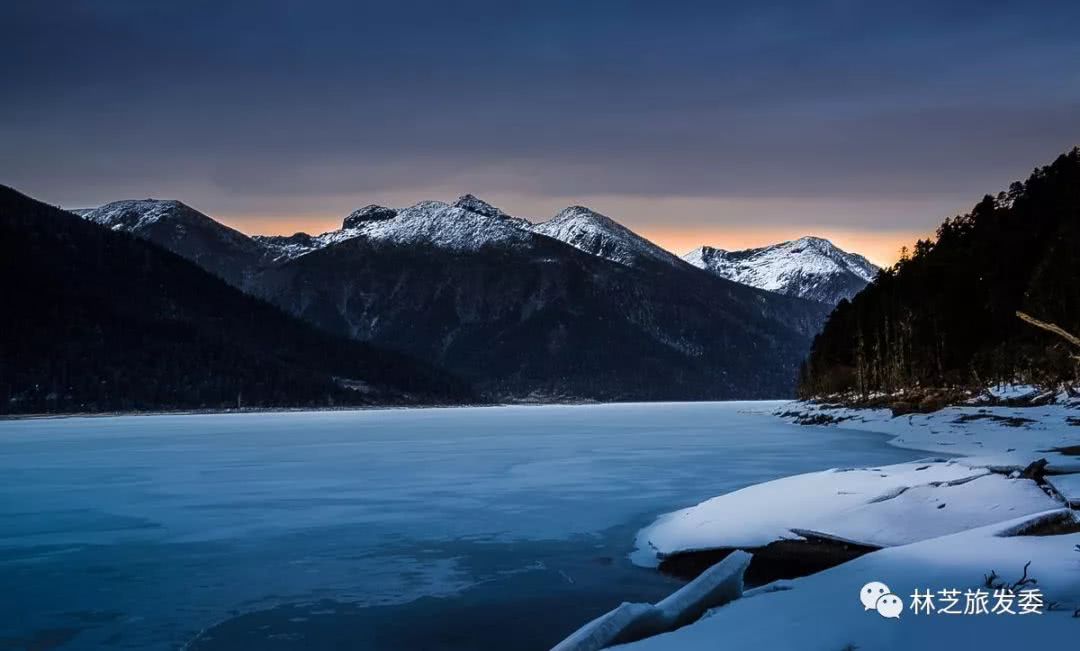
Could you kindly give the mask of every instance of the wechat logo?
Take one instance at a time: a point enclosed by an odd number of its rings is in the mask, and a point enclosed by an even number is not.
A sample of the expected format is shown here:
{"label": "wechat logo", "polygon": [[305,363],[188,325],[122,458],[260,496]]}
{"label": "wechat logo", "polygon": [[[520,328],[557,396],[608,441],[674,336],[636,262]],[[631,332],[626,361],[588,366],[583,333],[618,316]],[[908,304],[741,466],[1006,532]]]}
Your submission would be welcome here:
{"label": "wechat logo", "polygon": [[899,619],[904,607],[903,601],[896,595],[892,593],[888,586],[883,583],[875,581],[863,586],[860,591],[860,600],[866,610],[876,610],[881,617]]}

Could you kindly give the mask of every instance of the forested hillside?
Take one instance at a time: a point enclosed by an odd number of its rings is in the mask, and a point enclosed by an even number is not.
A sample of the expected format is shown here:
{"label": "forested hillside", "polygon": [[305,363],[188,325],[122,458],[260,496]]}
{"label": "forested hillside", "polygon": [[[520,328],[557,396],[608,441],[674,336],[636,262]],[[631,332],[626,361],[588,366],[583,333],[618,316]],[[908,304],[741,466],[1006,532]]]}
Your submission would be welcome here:
{"label": "forested hillside", "polygon": [[934,241],[918,241],[913,250],[850,301],[841,301],[816,339],[800,376],[800,394],[810,396],[856,391],[861,394],[914,387],[971,386],[1009,380],[1053,383],[1077,379],[1077,364],[1066,340],[1021,321],[1015,314],[1019,310],[1073,332],[1080,332],[1080,149],[1074,149],[996,196],[987,195],[967,214],[944,221]]}
{"label": "forested hillside", "polygon": [[408,357],[322,332],[266,303],[245,294],[180,256],[124,233],[114,232],[0,186],[0,289],[5,315],[0,324],[0,413],[85,412],[113,410],[309,406],[473,402],[471,389],[454,377]]}

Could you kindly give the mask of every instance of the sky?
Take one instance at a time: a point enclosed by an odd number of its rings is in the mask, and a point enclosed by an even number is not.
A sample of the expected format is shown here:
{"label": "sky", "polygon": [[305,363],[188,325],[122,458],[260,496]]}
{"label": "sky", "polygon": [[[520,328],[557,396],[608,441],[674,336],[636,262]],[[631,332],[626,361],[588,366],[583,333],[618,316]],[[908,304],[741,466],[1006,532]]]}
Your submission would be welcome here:
{"label": "sky", "polygon": [[335,228],[350,210],[371,203],[399,206],[473,193],[516,215],[542,221],[569,204],[586,204],[680,254],[702,244],[734,249],[815,233],[884,264],[895,260],[900,247],[933,232],[936,225],[1080,142],[1080,2],[1070,1],[743,2],[625,1],[236,1],[0,0],[0,73],[5,91],[0,106],[0,181],[45,201],[74,209],[126,198],[176,198],[247,233],[319,232]]}

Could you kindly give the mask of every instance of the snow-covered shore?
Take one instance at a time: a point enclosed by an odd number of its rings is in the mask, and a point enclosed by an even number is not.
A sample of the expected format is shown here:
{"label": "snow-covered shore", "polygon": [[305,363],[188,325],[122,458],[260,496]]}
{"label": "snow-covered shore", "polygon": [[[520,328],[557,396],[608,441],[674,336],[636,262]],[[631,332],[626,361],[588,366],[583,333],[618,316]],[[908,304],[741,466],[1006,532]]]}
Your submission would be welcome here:
{"label": "snow-covered shore", "polygon": [[872,547],[884,547],[902,545],[1061,507],[1031,479],[1010,478],[979,467],[971,467],[960,461],[931,460],[863,469],[835,469],[789,477],[749,487],[661,517],[657,522],[640,532],[634,560],[645,566],[675,554],[720,548],[756,549],[780,540],[801,539],[800,531]]}
{"label": "snow-covered shore", "polygon": [[[838,651],[845,649],[975,649],[1069,648],[1080,635],[1080,620],[1072,616],[1080,595],[1080,555],[1074,549],[1080,542],[1080,533],[1050,536],[1014,535],[1020,526],[1060,512],[1075,522],[1074,511],[1059,511],[1000,523],[916,543],[884,549],[803,579],[776,583],[712,611],[692,625],[618,648],[639,651],[713,651],[718,648],[731,649]],[[993,589],[987,586],[987,575],[994,571],[1010,583],[1018,582],[1029,560],[1028,576],[1036,579],[1043,601],[1042,614],[1021,614],[1014,603],[1013,612],[962,614],[967,600],[961,595],[958,615],[938,612],[945,604],[939,599],[936,612],[915,614],[909,604],[897,620],[882,617],[877,611],[865,609],[858,596],[867,582],[882,581],[907,605],[916,591],[959,590],[960,595],[984,593],[993,609]]]}
{"label": "snow-covered shore", "polygon": [[[638,534],[634,562],[653,567],[666,559],[709,550],[766,550],[772,545],[822,538],[878,550],[811,576],[766,585],[678,630],[634,643],[625,648],[651,650],[737,648],[776,649],[875,649],[948,648],[961,643],[1001,649],[1035,641],[1064,642],[1080,635],[1080,564],[1080,518],[1069,507],[1080,503],[1080,402],[1062,395],[1054,403],[1024,408],[975,404],[895,417],[886,409],[854,409],[794,402],[775,411],[778,417],[888,435],[895,446],[954,456],[879,467],[831,469],[754,485],[663,516]],[[988,590],[1018,582],[1028,561],[1027,576],[1038,583],[1019,583],[1018,588],[1036,586],[1045,606],[1038,615],[915,615],[908,606],[898,622],[864,610],[858,592],[865,583],[881,580],[908,605],[915,590]]]}
{"label": "snow-covered shore", "polygon": [[1080,473],[1080,420],[1080,400],[1061,395],[1052,404],[1024,407],[996,406],[977,404],[948,407],[929,414],[911,414],[894,417],[888,409],[854,409],[796,402],[790,407],[782,408],[778,413],[802,413],[804,419],[818,414],[833,419],[836,427],[891,435],[890,444],[903,448],[963,456],[969,465],[1003,468],[1022,468],[1035,459],[1047,458],[1049,472]]}

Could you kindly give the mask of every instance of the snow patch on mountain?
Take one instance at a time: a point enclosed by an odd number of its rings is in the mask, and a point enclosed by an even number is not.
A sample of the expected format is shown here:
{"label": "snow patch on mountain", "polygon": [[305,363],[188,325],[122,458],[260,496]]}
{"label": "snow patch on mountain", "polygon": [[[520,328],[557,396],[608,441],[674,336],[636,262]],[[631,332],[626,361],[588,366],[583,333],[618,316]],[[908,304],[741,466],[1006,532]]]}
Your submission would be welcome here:
{"label": "snow patch on mountain", "polygon": [[364,223],[355,228],[356,233],[372,240],[397,244],[425,244],[457,251],[475,251],[488,246],[525,244],[533,238],[530,233],[518,227],[514,221],[502,216],[501,210],[497,215],[485,214],[437,201],[425,201],[402,210],[392,219]]}
{"label": "snow patch on mountain", "polygon": [[144,199],[146,200],[124,200],[108,203],[98,208],[84,209],[71,211],[85,219],[118,231],[138,231],[162,220],[187,216],[184,213],[197,212],[177,200]]}
{"label": "snow patch on mountain", "polygon": [[274,249],[275,260],[287,260],[361,236],[371,241],[403,245],[427,245],[455,251],[475,251],[488,246],[503,244],[520,245],[535,237],[527,228],[532,225],[525,220],[513,217],[470,194],[465,194],[452,204],[439,201],[424,201],[403,209],[395,209],[373,204],[355,211],[344,219],[342,228],[313,236],[302,233],[287,237],[279,236],[255,236],[256,240]]}
{"label": "snow patch on mountain", "polygon": [[84,219],[117,231],[124,231],[162,244],[169,240],[180,240],[197,232],[204,242],[213,241],[221,245],[253,252],[259,248],[258,243],[247,235],[218,222],[207,215],[177,200],[144,199],[140,200],[122,200],[109,203],[97,208],[71,211]]}
{"label": "snow patch on mountain", "polygon": [[687,253],[683,258],[686,262],[732,281],[783,294],[834,304],[845,298],[850,299],[876,276],[880,270],[861,255],[845,252],[823,238],[807,236],[799,239],[759,248],[731,251],[704,246]]}
{"label": "snow patch on mountain", "polygon": [[628,266],[634,266],[644,261],[652,261],[672,265],[681,265],[682,261],[672,254],[611,219],[582,206],[572,206],[563,210],[551,220],[532,226],[532,231],[561,241],[588,253]]}

